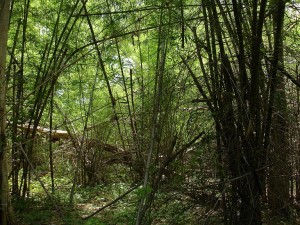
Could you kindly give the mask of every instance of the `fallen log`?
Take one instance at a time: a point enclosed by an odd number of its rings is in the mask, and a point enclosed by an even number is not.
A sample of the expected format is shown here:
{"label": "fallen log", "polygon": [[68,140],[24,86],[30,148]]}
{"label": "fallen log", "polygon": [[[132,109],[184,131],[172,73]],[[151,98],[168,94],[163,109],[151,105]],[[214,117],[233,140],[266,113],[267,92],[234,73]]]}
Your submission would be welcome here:
{"label": "fallen log", "polygon": [[[51,129],[40,126],[37,126],[36,131],[40,134],[45,135],[50,137],[50,133],[51,135],[51,139],[52,141],[56,141],[62,139],[69,139],[71,138],[68,132],[64,130],[60,130],[54,129],[55,130]],[[33,131],[34,127],[33,125],[29,125],[28,123],[24,123],[26,124],[17,125],[18,128],[22,130],[26,130]]]}

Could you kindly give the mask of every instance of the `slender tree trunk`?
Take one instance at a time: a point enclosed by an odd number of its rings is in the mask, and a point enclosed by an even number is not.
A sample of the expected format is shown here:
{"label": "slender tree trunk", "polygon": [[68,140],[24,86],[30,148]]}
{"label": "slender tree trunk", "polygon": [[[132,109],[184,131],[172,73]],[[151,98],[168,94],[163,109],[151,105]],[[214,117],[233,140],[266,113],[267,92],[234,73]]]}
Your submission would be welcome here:
{"label": "slender tree trunk", "polygon": [[[300,200],[300,169],[299,167],[300,163],[299,158],[300,160],[300,153],[299,151],[300,147],[300,143],[298,139],[298,135],[300,134],[299,118],[300,112],[300,89],[297,87],[296,91],[297,95],[297,106],[295,126],[295,130],[296,130],[294,139],[295,143],[295,149],[299,149],[296,151],[295,168],[295,174],[296,172],[295,181],[295,198],[298,203]],[[296,66],[297,81],[299,81],[299,65]]]}
{"label": "slender tree trunk", "polygon": [[49,162],[50,166],[51,184],[52,194],[54,194],[55,189],[54,176],[54,172],[53,157],[53,153],[52,138],[53,120],[53,115],[54,99],[53,101],[54,90],[52,90],[50,102],[50,134],[49,151]]}
{"label": "slender tree trunk", "polygon": [[[268,186],[268,198],[269,206],[276,215],[280,214],[282,216],[289,217],[289,212],[288,208],[289,204],[289,183],[290,177],[289,154],[289,150],[287,134],[288,134],[286,117],[287,119],[287,103],[285,89],[284,78],[279,74],[273,78],[273,93],[269,93],[274,96],[273,119],[271,137],[272,141],[270,146],[269,161],[271,166],[269,171]],[[279,58],[278,59],[278,63],[283,66],[283,46],[282,31],[284,14],[285,0],[273,0],[272,3],[274,10],[273,16],[274,20],[274,34],[275,32],[274,42],[276,46],[274,46],[274,59]],[[273,65],[274,69],[276,69],[277,65]],[[274,64],[277,63],[275,60]]]}
{"label": "slender tree trunk", "polygon": [[9,196],[8,180],[7,161],[6,136],[5,132],[6,124],[6,81],[5,68],[7,44],[8,34],[9,17],[10,11],[10,0],[1,0],[0,3],[0,185],[1,199],[0,204],[1,202],[0,209],[0,224],[5,225],[12,224],[11,210],[11,206]]}

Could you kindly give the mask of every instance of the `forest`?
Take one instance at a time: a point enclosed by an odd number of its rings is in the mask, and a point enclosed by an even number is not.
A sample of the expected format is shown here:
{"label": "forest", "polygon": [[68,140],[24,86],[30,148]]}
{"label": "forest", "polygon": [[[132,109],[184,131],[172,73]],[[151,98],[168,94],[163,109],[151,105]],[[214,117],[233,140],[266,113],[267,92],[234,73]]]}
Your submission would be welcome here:
{"label": "forest", "polygon": [[259,225],[300,224],[300,26],[300,0],[49,0],[0,0],[0,225],[219,225]]}

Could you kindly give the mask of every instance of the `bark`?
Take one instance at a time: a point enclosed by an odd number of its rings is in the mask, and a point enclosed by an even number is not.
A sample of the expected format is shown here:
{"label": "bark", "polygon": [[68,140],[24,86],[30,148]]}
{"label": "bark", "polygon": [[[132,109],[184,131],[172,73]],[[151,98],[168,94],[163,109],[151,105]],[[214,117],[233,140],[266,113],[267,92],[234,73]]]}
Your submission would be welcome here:
{"label": "bark", "polygon": [[0,3],[0,175],[1,199],[0,204],[1,202],[0,213],[0,224],[5,225],[12,224],[11,210],[11,206],[9,196],[8,181],[7,160],[6,137],[5,131],[6,125],[6,80],[5,69],[7,44],[8,34],[9,17],[10,11],[10,0],[1,0]]}
{"label": "bark", "polygon": [[270,145],[269,160],[271,166],[269,171],[268,186],[268,200],[269,206],[273,213],[288,218],[290,213],[289,208],[290,203],[289,192],[290,168],[289,163],[289,149],[287,136],[288,132],[287,127],[287,104],[284,80],[283,76],[277,71],[278,75],[275,74],[279,64],[283,68],[283,46],[282,31],[284,15],[285,1],[281,0],[274,0],[272,5],[274,9],[273,17],[274,19],[274,29],[275,33],[274,42],[275,43],[274,50],[273,73],[270,97],[270,107],[271,112],[270,119],[273,114],[273,120],[271,134],[272,141]]}

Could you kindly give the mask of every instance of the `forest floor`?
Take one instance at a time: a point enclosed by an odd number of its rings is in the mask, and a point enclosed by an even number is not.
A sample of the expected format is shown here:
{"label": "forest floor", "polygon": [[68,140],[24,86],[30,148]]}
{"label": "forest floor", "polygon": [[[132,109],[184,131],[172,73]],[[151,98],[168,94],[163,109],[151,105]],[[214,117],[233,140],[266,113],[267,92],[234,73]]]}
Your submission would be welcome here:
{"label": "forest floor", "polygon": [[[69,205],[70,193],[72,183],[63,177],[57,178],[56,189],[54,193],[50,197],[45,194],[45,192],[38,181],[34,180],[31,185],[31,194],[29,198],[23,199],[13,199],[14,210],[16,225],[127,225],[134,224],[134,219],[136,215],[136,210],[138,199],[140,194],[139,189],[135,190],[123,198],[86,220],[83,219],[92,214],[102,207],[108,204],[130,189],[130,185],[125,182],[116,182],[104,185],[96,185],[93,187],[77,187],[73,199],[73,205]],[[155,214],[155,219],[152,224],[157,225],[215,225],[222,224],[222,215],[218,209],[214,209],[211,205],[207,208],[203,205],[193,205],[181,193],[178,199],[172,191],[164,190],[165,193],[158,194],[159,206]],[[299,213],[294,209],[293,222],[287,222],[275,216],[269,215],[265,209],[263,215],[264,225],[277,225],[300,224],[300,220],[296,218]],[[51,186],[48,175],[40,177],[48,191],[51,190]]]}
{"label": "forest floor", "polygon": [[[91,187],[79,187],[77,188],[73,198],[74,205],[70,206],[69,201],[69,197],[71,186],[67,189],[64,184],[60,186],[54,194],[48,197],[38,185],[35,181],[32,185],[32,192],[31,197],[22,200],[22,199],[13,200],[15,219],[16,225],[111,225],[116,224],[120,225],[130,224],[133,214],[135,206],[126,202],[130,202],[130,197],[123,201],[121,200],[98,213],[94,216],[86,220],[83,219],[110,202],[123,193],[126,188],[123,184],[118,186],[114,185],[110,187],[99,186]],[[46,182],[46,187],[48,186]]]}
{"label": "forest floor", "polygon": [[[108,203],[111,199],[101,198],[92,199],[77,199],[73,207],[69,207],[67,203],[60,202],[61,200],[56,199],[58,210],[54,207],[52,202],[47,198],[39,200],[33,199],[27,199],[23,201],[19,200],[14,204],[16,219],[16,225],[127,225],[134,224],[135,209],[135,205],[131,205],[126,202],[129,200],[121,201],[105,209],[87,220],[84,220],[84,218]],[[194,225],[217,225],[221,224],[218,212],[210,212],[211,216],[210,220],[198,220],[197,223],[186,220],[186,222],[180,221],[176,223],[163,220],[154,222],[153,225]],[[296,219],[292,222],[288,222],[270,215],[264,212],[264,221],[263,225],[287,225],[300,224],[300,220]],[[90,190],[90,194],[96,194],[97,192],[92,193]],[[190,214],[191,218],[196,215]]]}

